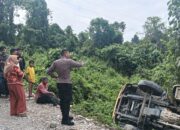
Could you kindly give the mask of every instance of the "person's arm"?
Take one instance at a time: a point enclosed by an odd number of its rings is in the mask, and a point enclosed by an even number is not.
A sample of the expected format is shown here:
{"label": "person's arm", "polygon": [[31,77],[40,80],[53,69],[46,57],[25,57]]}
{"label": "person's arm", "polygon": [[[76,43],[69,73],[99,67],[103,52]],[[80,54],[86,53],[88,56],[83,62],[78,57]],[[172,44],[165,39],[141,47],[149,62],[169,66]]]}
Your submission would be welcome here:
{"label": "person's arm", "polygon": [[19,67],[15,66],[14,65],[14,69],[18,76],[18,77],[23,78],[24,74],[20,69]]}
{"label": "person's arm", "polygon": [[48,67],[47,74],[49,75],[53,78],[55,78],[59,77],[54,74],[55,68],[55,62],[53,62],[53,63],[50,67],[49,69]]}
{"label": "person's arm", "polygon": [[70,60],[71,68],[76,68],[81,67],[85,64],[83,62],[79,62],[72,60]]}
{"label": "person's arm", "polygon": [[39,92],[43,94],[49,94],[50,93],[41,83],[38,87]]}

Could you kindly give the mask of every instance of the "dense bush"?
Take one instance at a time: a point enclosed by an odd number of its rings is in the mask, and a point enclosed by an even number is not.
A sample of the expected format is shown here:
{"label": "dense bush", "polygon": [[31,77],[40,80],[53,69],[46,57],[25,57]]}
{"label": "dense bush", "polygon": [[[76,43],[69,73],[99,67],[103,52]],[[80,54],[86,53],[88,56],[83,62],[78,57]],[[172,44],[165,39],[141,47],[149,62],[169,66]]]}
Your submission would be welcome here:
{"label": "dense bush", "polygon": [[[79,69],[74,69],[72,73],[73,89],[73,99],[74,97],[73,108],[74,112],[76,112],[82,114],[86,116],[89,116],[104,123],[106,123],[111,124],[112,122],[111,116],[116,98],[120,89],[124,84],[128,82],[128,79],[125,77],[123,77],[114,70],[113,68],[107,67],[106,62],[104,62],[97,58],[92,58],[81,56],[74,54],[73,55],[73,59],[77,60],[81,60],[85,62],[86,64],[85,66]],[[32,55],[33,56],[28,57],[28,59],[34,59],[35,61],[35,65],[37,80],[38,80],[43,76],[47,76],[46,71],[47,68],[51,65],[52,61],[53,61],[59,57],[60,50],[58,49],[51,49],[47,52],[41,53],[42,52],[37,52]],[[49,89],[57,94],[56,81],[48,76],[49,80]],[[25,54],[25,57],[27,57],[27,54]]]}
{"label": "dense bush", "polygon": [[[86,64],[85,66],[79,69],[74,69],[72,73],[73,89],[73,96],[74,100],[73,105],[73,111],[90,117],[107,124],[112,124],[112,120],[111,117],[116,98],[122,86],[127,83],[132,83],[136,84],[141,79],[145,79],[152,80],[156,82],[161,85],[165,89],[171,89],[174,84],[178,83],[176,77],[173,72],[175,72],[176,68],[175,64],[172,64],[174,58],[169,55],[172,53],[168,53],[168,57],[162,60],[162,54],[159,50],[154,50],[156,55],[154,60],[151,50],[154,47],[148,44],[130,45],[114,45],[106,47],[100,50],[96,49],[94,51],[96,52],[96,56],[92,57],[88,57],[84,56],[80,53],[72,53],[72,58],[75,60],[83,60]],[[42,76],[47,76],[46,72],[47,68],[51,65],[53,61],[59,58],[61,48],[57,49],[41,50],[36,50],[33,55],[28,55],[28,53],[25,53],[25,57],[29,60],[30,59],[34,59],[35,63],[37,78],[38,81]],[[48,76],[49,80],[49,89],[57,94],[56,81]],[[133,64],[137,65],[135,69],[131,68]],[[112,59],[116,57],[118,59]],[[131,77],[128,75],[130,73]],[[143,53],[141,52],[146,51]],[[122,58],[127,57],[124,59]]]}

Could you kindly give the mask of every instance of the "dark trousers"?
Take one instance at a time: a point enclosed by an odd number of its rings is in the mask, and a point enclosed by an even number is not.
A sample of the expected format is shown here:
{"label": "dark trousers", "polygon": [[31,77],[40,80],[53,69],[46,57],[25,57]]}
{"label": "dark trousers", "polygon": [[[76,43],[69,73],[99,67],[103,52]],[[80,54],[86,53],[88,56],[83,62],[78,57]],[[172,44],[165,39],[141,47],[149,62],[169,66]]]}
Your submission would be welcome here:
{"label": "dark trousers", "polygon": [[4,77],[0,77],[0,95],[3,94],[7,96],[9,95],[9,92],[7,82],[5,78]]}
{"label": "dark trousers", "polygon": [[59,92],[60,103],[60,107],[62,114],[62,121],[68,121],[69,119],[70,104],[72,100],[72,84],[66,83],[57,83],[58,92]]}
{"label": "dark trousers", "polygon": [[36,102],[39,104],[53,104],[55,106],[59,104],[59,101],[55,96],[47,94],[42,94],[37,100]]}

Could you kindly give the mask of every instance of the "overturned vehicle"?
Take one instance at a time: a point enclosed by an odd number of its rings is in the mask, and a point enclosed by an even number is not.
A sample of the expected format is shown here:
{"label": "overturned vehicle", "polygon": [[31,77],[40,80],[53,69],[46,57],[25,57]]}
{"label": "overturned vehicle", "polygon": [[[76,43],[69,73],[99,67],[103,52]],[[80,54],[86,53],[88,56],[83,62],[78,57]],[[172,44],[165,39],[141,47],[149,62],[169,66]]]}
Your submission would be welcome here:
{"label": "overturned vehicle", "polygon": [[121,89],[117,98],[113,113],[113,118],[116,124],[117,123],[122,129],[127,130],[180,130],[180,85],[177,85],[173,86],[173,94],[172,98],[169,98],[169,97],[165,91],[157,84],[151,81],[143,80],[141,80],[137,85],[131,84],[127,84]]}

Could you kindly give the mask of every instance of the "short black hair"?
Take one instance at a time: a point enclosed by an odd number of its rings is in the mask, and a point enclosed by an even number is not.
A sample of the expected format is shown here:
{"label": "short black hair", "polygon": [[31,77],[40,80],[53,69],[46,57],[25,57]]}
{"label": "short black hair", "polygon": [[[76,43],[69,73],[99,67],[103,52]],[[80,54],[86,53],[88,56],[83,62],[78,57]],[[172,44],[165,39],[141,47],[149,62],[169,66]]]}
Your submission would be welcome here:
{"label": "short black hair", "polygon": [[16,48],[16,51],[21,51],[23,49],[19,48]]}
{"label": "short black hair", "polygon": [[62,57],[65,53],[65,52],[69,52],[68,51],[67,49],[62,49],[61,54]]}
{"label": "short black hair", "polygon": [[14,48],[13,48],[11,49],[10,50],[10,54],[12,54],[16,51],[18,51]]}
{"label": "short black hair", "polygon": [[46,80],[48,80],[48,78],[47,77],[43,77],[39,80],[42,82]]}
{"label": "short black hair", "polygon": [[30,60],[29,63],[30,65],[31,63],[34,64],[34,60]]}

